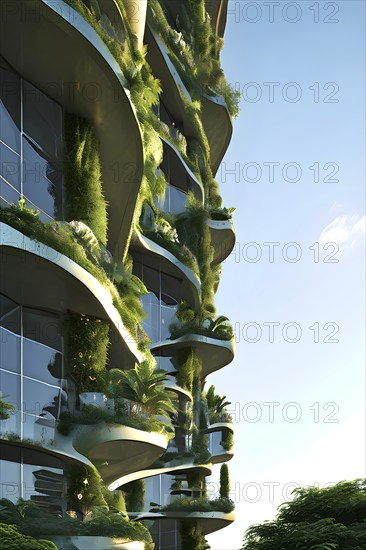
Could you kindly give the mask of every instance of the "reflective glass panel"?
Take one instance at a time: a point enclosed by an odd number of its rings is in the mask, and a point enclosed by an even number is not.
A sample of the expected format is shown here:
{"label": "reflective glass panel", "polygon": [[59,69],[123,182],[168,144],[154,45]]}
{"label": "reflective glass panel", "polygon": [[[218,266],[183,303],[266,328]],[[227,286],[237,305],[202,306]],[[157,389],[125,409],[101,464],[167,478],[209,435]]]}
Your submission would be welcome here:
{"label": "reflective glass panel", "polygon": [[0,327],[0,368],[16,373],[20,373],[20,349],[21,341],[20,336],[16,335],[12,332],[4,328]]}
{"label": "reflective glass panel", "polygon": [[45,345],[55,349],[61,351],[61,337],[59,324],[59,320],[56,316],[52,316],[41,311],[28,309],[29,308],[23,308],[23,334],[26,338],[45,344]]}
{"label": "reflective glass panel", "polygon": [[141,297],[141,301],[145,312],[147,316],[143,321],[143,327],[149,336],[152,341],[158,341],[160,338],[160,307],[159,300],[155,293],[151,292]]}
{"label": "reflective glass panel", "polygon": [[15,333],[20,334],[20,307],[14,302],[5,296],[0,293],[0,326],[1,326]]}
{"label": "reflective glass panel", "polygon": [[168,185],[167,192],[169,195],[169,212],[174,213],[179,213],[184,212],[187,199],[186,193],[176,187],[172,185]]}
{"label": "reflective glass panel", "polygon": [[51,160],[57,163],[62,160],[62,110],[60,106],[38,89],[28,82],[24,81],[23,84],[24,119],[23,124],[23,130]]}
{"label": "reflective glass panel", "polygon": [[21,127],[20,122],[21,113],[20,90],[20,79],[10,68],[0,56],[0,139],[15,151],[20,153],[20,131]]}
{"label": "reflective glass panel", "polygon": [[[16,190],[21,191],[21,179],[20,160],[20,156],[9,149],[7,146],[0,142],[0,176],[5,180],[11,184]],[[14,195],[14,190],[10,190],[6,191],[5,187],[1,186],[4,190],[3,193],[9,193]],[[6,195],[4,198],[8,200]]]}
{"label": "reflective glass panel", "polygon": [[23,140],[23,154],[24,158],[23,167],[23,192],[26,198],[51,217],[55,217],[60,209],[60,198],[61,175],[58,170],[32,142],[25,138]]}
{"label": "reflective glass panel", "polygon": [[23,414],[23,439],[29,439],[33,441],[41,443],[46,444],[50,443],[50,440],[54,439],[55,433],[55,419],[51,417],[52,418],[47,418],[47,415],[43,416],[38,416],[27,414]]}
{"label": "reflective glass panel", "polygon": [[5,371],[0,370],[0,385],[1,397],[4,402],[14,406],[14,411],[9,411],[9,418],[7,419],[0,420],[0,433],[10,432],[20,435],[20,412],[20,403],[21,399],[20,394],[20,386],[21,380],[20,376],[4,372]]}
{"label": "reflective glass panel", "polygon": [[21,467],[20,460],[21,462],[21,451],[19,447],[17,447],[5,444],[1,444],[0,457],[1,455],[0,466],[0,498],[5,498],[10,500],[15,503],[20,496],[21,498],[21,477],[20,473]]}
{"label": "reflective glass panel", "polygon": [[28,376],[49,384],[58,385],[62,376],[62,365],[61,354],[48,347],[31,340],[25,338],[23,346],[23,371],[25,376]]}
{"label": "reflective glass panel", "polygon": [[23,381],[24,401],[24,412],[38,416],[44,413],[52,419],[58,417],[59,408],[60,392],[59,388],[47,385],[24,377]]}

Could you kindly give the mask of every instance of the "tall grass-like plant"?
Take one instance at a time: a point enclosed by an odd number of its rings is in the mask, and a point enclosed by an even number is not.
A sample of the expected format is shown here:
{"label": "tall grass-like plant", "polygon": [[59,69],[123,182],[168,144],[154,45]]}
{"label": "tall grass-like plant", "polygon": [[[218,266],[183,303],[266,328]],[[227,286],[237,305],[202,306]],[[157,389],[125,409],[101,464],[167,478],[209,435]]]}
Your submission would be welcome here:
{"label": "tall grass-like plant", "polygon": [[27,550],[57,550],[57,546],[53,542],[45,540],[37,540],[27,535],[20,533],[15,525],[8,525],[0,522],[0,550],[18,550],[22,549]]}
{"label": "tall grass-like plant", "polygon": [[140,479],[129,483],[123,486],[123,490],[125,497],[126,505],[128,512],[139,512],[143,510],[144,501],[145,495],[145,483],[144,479]]}
{"label": "tall grass-like plant", "polygon": [[221,467],[220,470],[220,498],[229,498],[230,488],[229,470],[228,465],[224,463]]}
{"label": "tall grass-like plant", "polygon": [[205,538],[196,521],[183,520],[181,522],[180,531],[182,550],[209,550],[210,548]]}
{"label": "tall grass-like plant", "polygon": [[91,124],[87,120],[66,112],[65,117],[65,160],[64,169],[65,191],[65,212],[67,221],[75,220],[85,222],[104,246],[107,241],[107,206],[104,198],[101,179],[101,171],[98,147]]}
{"label": "tall grass-like plant", "polygon": [[106,367],[108,354],[109,338],[109,325],[99,319],[84,315],[74,314],[70,314],[68,318],[65,322],[66,352],[65,354],[68,374],[75,380],[79,393],[94,391],[103,393],[106,389]]}

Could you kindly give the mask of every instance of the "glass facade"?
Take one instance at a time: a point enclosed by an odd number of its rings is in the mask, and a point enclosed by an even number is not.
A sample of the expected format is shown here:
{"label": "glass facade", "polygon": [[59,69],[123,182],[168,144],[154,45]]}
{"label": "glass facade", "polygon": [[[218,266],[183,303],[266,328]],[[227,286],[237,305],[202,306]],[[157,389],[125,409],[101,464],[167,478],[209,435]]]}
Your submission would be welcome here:
{"label": "glass facade", "polygon": [[161,211],[166,212],[177,214],[184,212],[185,210],[187,199],[187,193],[178,188],[171,184],[167,183],[166,188],[166,192],[164,196],[156,200],[156,205]]}
{"label": "glass facade", "polygon": [[66,403],[67,396],[63,388],[62,340],[60,334],[59,319],[45,312],[20,306],[5,296],[0,294],[0,393],[2,400],[14,406],[14,410],[8,419],[0,420],[0,434],[7,434],[45,444],[54,438],[56,420],[59,415],[61,405]]}
{"label": "glass facade", "polygon": [[15,503],[18,498],[34,501],[41,506],[46,506],[48,510],[53,509],[58,512],[64,512],[66,508],[66,496],[65,465],[63,461],[38,450],[23,448],[5,443],[0,443],[0,498],[5,498],[10,500]]}
{"label": "glass facade", "polygon": [[142,304],[147,316],[143,323],[143,327],[152,341],[155,342],[167,339],[170,335],[170,328],[171,323],[178,322],[176,315],[177,308],[181,298],[181,281],[174,277],[145,265],[142,262],[134,261],[134,273],[143,281],[149,292],[141,298]]}
{"label": "glass facade", "polygon": [[18,204],[19,198],[24,197],[28,207],[39,211],[39,217],[44,221],[50,221],[55,218],[62,219],[62,128],[63,120],[61,107],[37,88],[16,74],[0,55],[0,206],[6,206],[13,203]]}

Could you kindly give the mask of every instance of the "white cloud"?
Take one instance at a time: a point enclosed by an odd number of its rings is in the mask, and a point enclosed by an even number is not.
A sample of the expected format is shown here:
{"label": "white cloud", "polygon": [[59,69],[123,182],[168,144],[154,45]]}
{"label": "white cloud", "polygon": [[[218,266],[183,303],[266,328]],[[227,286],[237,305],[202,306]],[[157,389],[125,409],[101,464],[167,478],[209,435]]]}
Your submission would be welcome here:
{"label": "white cloud", "polygon": [[360,238],[365,234],[366,224],[366,216],[361,216],[356,214],[354,215],[347,215],[339,216],[324,228],[319,237],[318,242],[323,245],[327,243],[336,243],[340,248],[346,244],[353,247]]}

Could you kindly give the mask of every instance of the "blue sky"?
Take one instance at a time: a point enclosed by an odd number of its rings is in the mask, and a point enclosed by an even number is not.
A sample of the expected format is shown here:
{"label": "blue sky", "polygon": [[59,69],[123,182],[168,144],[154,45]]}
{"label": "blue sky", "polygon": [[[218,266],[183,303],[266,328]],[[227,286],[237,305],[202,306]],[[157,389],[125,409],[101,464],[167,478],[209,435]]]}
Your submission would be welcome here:
{"label": "blue sky", "polygon": [[[228,80],[242,89],[241,114],[235,123],[233,140],[217,176],[226,206],[235,206],[234,220],[237,234],[237,247],[224,264],[222,278],[216,300],[218,313],[229,316],[236,329],[237,351],[234,363],[207,380],[230,399],[236,433],[235,458],[229,463],[237,517],[235,524],[208,537],[212,550],[234,550],[240,547],[244,530],[251,524],[273,518],[278,504],[290,498],[291,489],[297,485],[324,484],[365,476],[364,278],[365,133],[364,128],[365,5],[364,1],[314,2],[253,2],[230,0],[222,61]],[[270,6],[275,17],[270,23]],[[272,165],[275,177],[269,177]]]}

